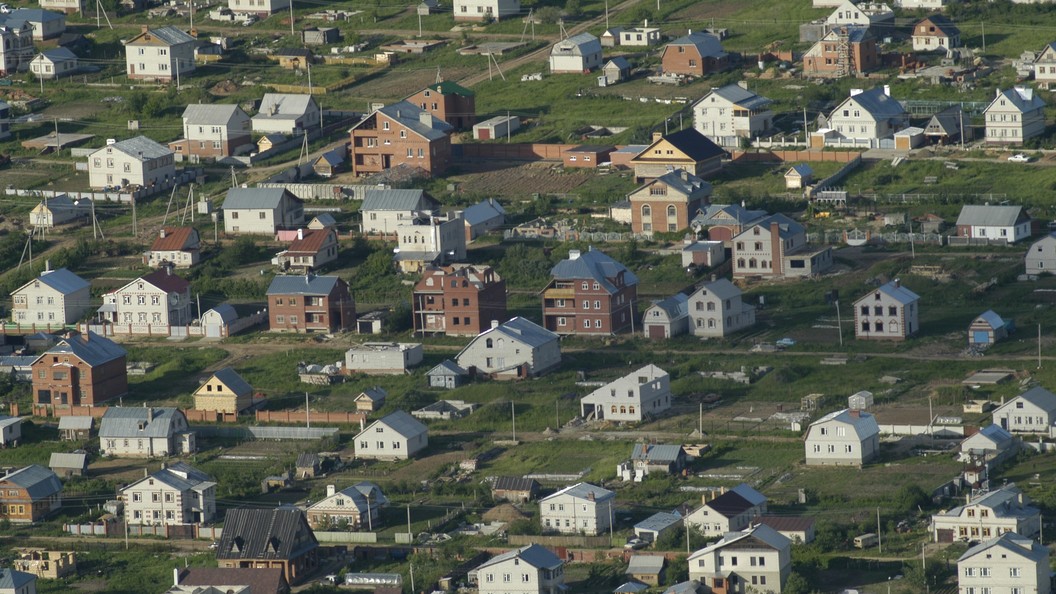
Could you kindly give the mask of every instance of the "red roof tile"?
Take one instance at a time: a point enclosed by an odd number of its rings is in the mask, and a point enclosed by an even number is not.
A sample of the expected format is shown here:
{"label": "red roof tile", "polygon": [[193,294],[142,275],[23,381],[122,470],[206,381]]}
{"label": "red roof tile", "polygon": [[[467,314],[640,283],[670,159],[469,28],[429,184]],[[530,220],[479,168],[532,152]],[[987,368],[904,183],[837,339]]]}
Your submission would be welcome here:
{"label": "red roof tile", "polygon": [[287,254],[302,254],[313,255],[318,254],[327,242],[330,235],[333,234],[333,229],[303,229],[303,239],[295,239],[287,249]]}
{"label": "red roof tile", "polygon": [[177,251],[189,247],[197,247],[199,243],[199,239],[197,231],[192,227],[166,227],[162,229],[163,238],[159,232],[159,236],[155,239],[151,247],[151,251]]}
{"label": "red roof tile", "polygon": [[142,280],[168,293],[175,292],[179,293],[187,290],[189,286],[189,282],[182,278],[170,272],[169,269],[163,268],[142,277]]}

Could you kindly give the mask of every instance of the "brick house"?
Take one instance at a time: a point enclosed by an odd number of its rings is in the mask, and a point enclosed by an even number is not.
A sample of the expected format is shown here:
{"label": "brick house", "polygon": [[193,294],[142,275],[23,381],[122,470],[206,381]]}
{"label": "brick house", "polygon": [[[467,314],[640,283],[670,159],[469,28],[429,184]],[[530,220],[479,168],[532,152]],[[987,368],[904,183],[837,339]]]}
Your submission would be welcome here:
{"label": "brick house", "polygon": [[729,55],[724,51],[718,38],[710,33],[690,31],[687,35],[674,40],[664,48],[661,59],[662,65],[662,71],[666,74],[679,74],[699,77],[724,70],[729,66]]}
{"label": "brick house", "polygon": [[450,124],[415,105],[407,101],[401,101],[374,111],[350,129],[350,161],[352,173],[358,176],[375,174],[400,165],[420,169],[428,175],[444,173],[451,161],[451,148],[450,133],[453,129]]}
{"label": "brick house", "polygon": [[270,330],[277,332],[324,332],[347,331],[355,329],[355,302],[345,281],[337,276],[316,276],[309,273],[303,276],[275,276],[267,291]]}
{"label": "brick house", "polygon": [[542,292],[543,318],[545,328],[558,334],[607,335],[632,329],[636,311],[638,277],[623,265],[602,252],[592,248],[583,254],[578,250],[570,250],[569,257],[555,265],[551,271],[552,279]]}
{"label": "brick house", "polygon": [[252,150],[253,146],[251,135],[252,123],[250,118],[238,105],[200,104],[187,105],[182,115],[183,125],[183,138],[169,143],[169,149],[178,155],[200,158],[216,158],[230,156],[236,154],[236,149]]}
{"label": "brick house", "polygon": [[62,485],[56,474],[49,469],[39,465],[31,465],[11,472],[0,478],[0,520],[7,520],[13,523],[34,523],[46,517],[62,507]]}
{"label": "brick house", "polygon": [[876,40],[865,26],[841,26],[830,31],[819,41],[814,44],[803,56],[803,73],[810,77],[834,78],[853,77],[860,73],[872,71],[879,67],[880,61]]}
{"label": "brick house", "polygon": [[456,130],[470,130],[476,122],[475,92],[451,81],[442,81],[426,88],[408,97],[406,101],[417,106],[434,117],[448,123]]}
{"label": "brick house", "polygon": [[955,48],[961,46],[961,33],[957,26],[947,17],[940,15],[932,15],[922,20],[914,25],[912,36],[912,44],[914,51],[945,51],[951,48]]}
{"label": "brick house", "polygon": [[629,161],[634,170],[636,179],[640,181],[646,179],[659,177],[675,169],[682,169],[696,176],[702,176],[720,169],[726,152],[698,130],[692,128],[688,128],[674,133],[665,135],[658,132],[653,133],[652,142]]}
{"label": "brick house", "polygon": [[683,169],[663,174],[659,177],[650,180],[627,195],[631,204],[633,233],[650,234],[656,232],[672,232],[688,228],[691,220],[703,206],[707,204],[712,192],[711,184]]}
{"label": "brick house", "polygon": [[128,390],[126,364],[126,351],[111,340],[92,332],[81,334],[71,333],[39,356],[32,364],[32,390],[35,403],[63,406],[96,405],[127,394]]}
{"label": "brick house", "polygon": [[862,296],[854,302],[855,336],[859,339],[902,341],[919,332],[919,296],[907,288],[902,286],[899,279],[895,279]]}
{"label": "brick house", "polygon": [[504,321],[507,316],[507,305],[506,283],[490,266],[452,265],[440,267],[427,267],[413,291],[413,323],[415,332],[441,333],[450,336],[475,336],[491,327],[492,321]]}
{"label": "brick house", "polygon": [[226,513],[223,532],[215,552],[219,568],[278,568],[282,570],[288,584],[300,583],[316,567],[319,544],[306,520],[305,512],[297,508],[285,506],[273,509],[235,508]]}
{"label": "brick house", "polygon": [[780,278],[812,276],[823,272],[833,264],[831,247],[812,248],[808,243],[805,229],[802,225],[782,214],[778,213],[760,220],[733,238],[733,279],[750,277],[769,278]]}

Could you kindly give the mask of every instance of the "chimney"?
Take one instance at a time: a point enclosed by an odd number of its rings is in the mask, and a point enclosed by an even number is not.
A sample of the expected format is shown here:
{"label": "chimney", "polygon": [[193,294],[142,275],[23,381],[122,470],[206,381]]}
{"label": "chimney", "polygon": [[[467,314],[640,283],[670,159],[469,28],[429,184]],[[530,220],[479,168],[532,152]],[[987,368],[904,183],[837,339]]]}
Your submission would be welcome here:
{"label": "chimney", "polygon": [[890,85],[884,85],[883,88],[884,95],[888,96],[889,97],[891,96],[890,89]]}
{"label": "chimney", "polygon": [[154,417],[154,411],[153,407],[146,407],[147,409],[147,418],[148,422],[152,421]]}
{"label": "chimney", "polygon": [[149,30],[149,26],[145,25],[142,25],[141,28],[141,33],[147,33]]}
{"label": "chimney", "polygon": [[174,568],[173,571],[173,586],[178,586],[180,582],[180,572],[179,568]]}
{"label": "chimney", "polygon": [[327,495],[325,496],[330,497],[331,497],[336,493],[336,489],[335,485],[330,484],[332,485],[327,485],[326,491]]}
{"label": "chimney", "polygon": [[692,29],[687,29],[687,35],[692,35],[693,33]]}
{"label": "chimney", "polygon": [[164,239],[166,236],[166,230],[163,226],[159,232],[160,238]]}
{"label": "chimney", "polygon": [[580,250],[576,249],[574,249],[569,251],[568,259],[571,261],[577,260],[581,255],[581,254]]}
{"label": "chimney", "polygon": [[893,280],[895,288],[900,288],[900,280],[901,279],[897,278]]}
{"label": "chimney", "polygon": [[431,128],[433,127],[433,118],[432,114],[424,111],[419,115],[420,123]]}
{"label": "chimney", "polygon": [[848,96],[852,97],[856,96],[864,92],[863,89],[859,88],[853,88],[851,89],[850,90],[850,95]]}
{"label": "chimney", "polygon": [[47,259],[45,264],[46,264],[44,272],[44,274],[50,273],[52,271],[50,265],[50,259]]}
{"label": "chimney", "polygon": [[491,322],[491,326],[489,327],[493,328],[493,329],[498,327],[500,323],[499,322],[497,319],[492,319]]}
{"label": "chimney", "polygon": [[304,238],[304,233],[302,228],[298,228],[297,233],[297,239],[299,240],[303,240]]}
{"label": "chimney", "polygon": [[657,131],[652,133],[652,141],[655,142],[659,140],[663,137],[663,134]]}

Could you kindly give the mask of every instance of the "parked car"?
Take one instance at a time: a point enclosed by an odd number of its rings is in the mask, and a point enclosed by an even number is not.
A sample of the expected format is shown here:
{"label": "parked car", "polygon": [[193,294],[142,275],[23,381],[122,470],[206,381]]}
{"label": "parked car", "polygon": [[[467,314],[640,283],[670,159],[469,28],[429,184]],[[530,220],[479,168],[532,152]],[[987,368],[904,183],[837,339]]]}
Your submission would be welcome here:
{"label": "parked car", "polygon": [[1021,153],[1008,157],[1009,162],[1023,163],[1027,163],[1031,161],[1031,157]]}
{"label": "parked car", "polygon": [[634,550],[642,549],[648,545],[647,542],[639,538],[630,538],[624,546],[625,549]]}

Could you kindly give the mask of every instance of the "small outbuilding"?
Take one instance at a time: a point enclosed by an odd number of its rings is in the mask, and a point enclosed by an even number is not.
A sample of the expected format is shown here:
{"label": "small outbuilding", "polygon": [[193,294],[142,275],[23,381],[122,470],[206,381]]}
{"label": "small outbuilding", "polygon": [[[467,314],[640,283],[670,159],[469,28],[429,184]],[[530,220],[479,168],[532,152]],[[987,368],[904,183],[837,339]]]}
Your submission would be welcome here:
{"label": "small outbuilding", "polygon": [[988,310],[974,319],[968,330],[968,338],[969,346],[980,348],[986,348],[1007,337],[1014,329],[1014,321],[1010,319],[1004,319],[992,310]]}
{"label": "small outbuilding", "polygon": [[49,462],[49,468],[58,476],[64,479],[67,479],[73,476],[84,476],[87,474],[88,462],[87,454],[83,453],[52,453]]}
{"label": "small outbuilding", "polygon": [[631,64],[625,57],[616,57],[607,61],[602,67],[602,73],[599,77],[599,86],[608,86],[629,79],[631,71]]}
{"label": "small outbuilding", "polygon": [[426,373],[431,387],[449,389],[454,389],[464,384],[469,376],[468,372],[457,364],[450,360],[445,360]]}
{"label": "small outbuilding", "polygon": [[806,187],[812,183],[814,178],[814,173],[811,167],[807,164],[797,164],[790,167],[784,174],[786,189],[801,189]]}
{"label": "small outbuilding", "polygon": [[473,126],[473,137],[477,140],[490,140],[507,138],[520,128],[520,119],[516,116],[497,116],[478,123]]}

